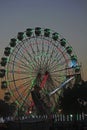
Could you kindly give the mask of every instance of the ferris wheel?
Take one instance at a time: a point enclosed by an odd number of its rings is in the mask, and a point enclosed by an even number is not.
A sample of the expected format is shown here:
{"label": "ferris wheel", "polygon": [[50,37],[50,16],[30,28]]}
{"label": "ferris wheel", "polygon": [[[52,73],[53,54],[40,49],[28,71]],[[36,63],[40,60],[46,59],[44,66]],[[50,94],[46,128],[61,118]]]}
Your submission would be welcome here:
{"label": "ferris wheel", "polygon": [[58,33],[50,29],[46,28],[43,28],[37,27],[35,28],[30,28],[26,29],[26,31],[18,33],[17,37],[11,39],[9,45],[5,48],[3,57],[1,59],[0,65],[1,65],[0,69],[1,87],[5,92],[4,100],[15,103],[17,108],[21,109],[25,112],[24,113],[28,112],[36,114],[39,113],[51,113],[55,111],[57,111],[59,97],[63,92],[63,88],[68,87],[73,87],[74,84],[80,73],[80,68],[77,57],[73,50],[73,49],[66,39],[64,38]]}

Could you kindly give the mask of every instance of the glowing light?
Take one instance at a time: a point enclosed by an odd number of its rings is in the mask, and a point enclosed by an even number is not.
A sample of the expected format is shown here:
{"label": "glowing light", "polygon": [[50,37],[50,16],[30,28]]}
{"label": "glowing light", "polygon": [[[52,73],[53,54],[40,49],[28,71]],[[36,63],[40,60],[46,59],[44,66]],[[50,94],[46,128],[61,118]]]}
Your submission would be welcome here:
{"label": "glowing light", "polygon": [[71,117],[73,117],[72,113],[70,116]]}
{"label": "glowing light", "polygon": [[69,63],[69,67],[76,67],[77,65],[77,64],[76,60],[71,60]]}

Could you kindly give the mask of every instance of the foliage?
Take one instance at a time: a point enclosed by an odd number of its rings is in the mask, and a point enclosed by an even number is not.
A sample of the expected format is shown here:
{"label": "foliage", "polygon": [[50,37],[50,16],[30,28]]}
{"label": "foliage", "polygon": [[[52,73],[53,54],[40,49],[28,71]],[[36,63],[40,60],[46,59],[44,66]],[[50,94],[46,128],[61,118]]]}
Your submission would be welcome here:
{"label": "foliage", "polygon": [[73,88],[72,89],[68,88],[64,89],[64,92],[62,97],[60,97],[60,107],[63,111],[65,113],[79,113],[84,111],[85,113],[87,110],[87,80],[85,83],[83,80],[81,84],[75,84]]}
{"label": "foliage", "polygon": [[2,100],[0,100],[0,116],[4,116],[2,117],[8,116],[12,116],[13,112],[14,114],[15,109],[15,105],[12,103],[9,104]]}

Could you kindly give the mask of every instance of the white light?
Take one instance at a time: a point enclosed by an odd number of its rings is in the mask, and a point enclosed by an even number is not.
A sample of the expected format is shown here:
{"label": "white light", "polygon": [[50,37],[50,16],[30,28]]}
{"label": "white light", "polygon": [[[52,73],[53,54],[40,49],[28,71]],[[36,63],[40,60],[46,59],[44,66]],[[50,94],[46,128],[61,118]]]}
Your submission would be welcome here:
{"label": "white light", "polygon": [[73,117],[72,113],[70,116],[71,117]]}

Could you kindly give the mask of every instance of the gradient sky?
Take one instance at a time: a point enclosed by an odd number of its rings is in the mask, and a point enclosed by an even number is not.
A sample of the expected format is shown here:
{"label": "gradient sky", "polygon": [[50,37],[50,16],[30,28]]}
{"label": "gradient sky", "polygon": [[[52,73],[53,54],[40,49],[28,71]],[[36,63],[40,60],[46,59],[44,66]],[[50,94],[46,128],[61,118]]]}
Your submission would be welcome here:
{"label": "gradient sky", "polygon": [[87,80],[87,0],[0,0],[0,59],[3,55],[4,49],[7,45],[8,46],[10,39],[16,36],[18,32],[27,30],[25,29],[31,27],[33,28],[37,26],[39,26],[45,28],[49,28],[59,33],[68,40],[71,46],[72,46],[78,57],[79,61],[82,65],[82,76],[84,80]]}

